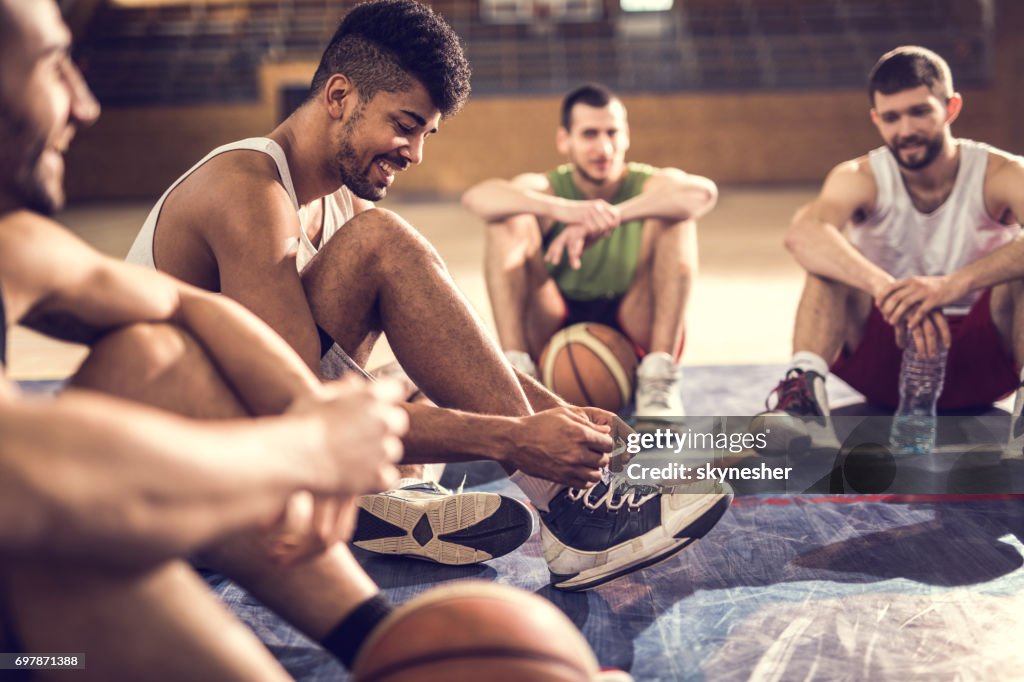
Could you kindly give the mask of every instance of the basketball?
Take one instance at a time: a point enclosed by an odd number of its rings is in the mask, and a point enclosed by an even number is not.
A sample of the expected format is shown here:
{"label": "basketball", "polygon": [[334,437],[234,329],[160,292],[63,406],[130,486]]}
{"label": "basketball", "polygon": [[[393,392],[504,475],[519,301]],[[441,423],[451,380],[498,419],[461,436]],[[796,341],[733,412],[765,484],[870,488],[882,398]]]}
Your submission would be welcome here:
{"label": "basketball", "polygon": [[630,341],[614,329],[597,323],[580,323],[561,330],[552,337],[540,356],[540,371],[543,384],[573,405],[598,407],[613,412],[619,412],[629,404],[632,395],[638,361]]}
{"label": "basketball", "polygon": [[362,648],[353,668],[355,682],[418,682],[422,680],[444,680],[448,682],[476,682],[482,678],[492,682],[579,682],[600,679],[598,663],[589,645],[574,625],[559,609],[541,597],[517,588],[486,582],[469,580],[449,584],[430,590],[399,607],[374,630]]}

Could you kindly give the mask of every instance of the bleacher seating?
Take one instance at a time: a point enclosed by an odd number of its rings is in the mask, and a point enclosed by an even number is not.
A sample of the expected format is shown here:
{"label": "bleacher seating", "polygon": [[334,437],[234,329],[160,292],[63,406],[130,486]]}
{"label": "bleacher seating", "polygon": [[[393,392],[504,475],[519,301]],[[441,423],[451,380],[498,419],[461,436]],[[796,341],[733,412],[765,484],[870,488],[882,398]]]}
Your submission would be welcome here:
{"label": "bleacher seating", "polygon": [[[477,0],[434,0],[431,4],[448,19],[464,41],[474,70],[474,92],[478,95],[561,91],[580,80],[601,80],[622,91],[731,90],[841,87],[860,86],[877,55],[899,44],[916,43],[931,47],[947,57],[961,85],[984,83],[989,79],[988,27],[983,24],[980,0],[676,0],[673,10],[639,18],[622,15],[617,0],[605,0],[604,18],[570,22],[484,23]],[[316,59],[340,17],[359,0],[184,0],[171,4],[138,9],[105,3],[97,12],[79,52],[88,78],[104,104],[134,104],[250,101],[258,99],[258,73],[261,62],[286,59]]]}

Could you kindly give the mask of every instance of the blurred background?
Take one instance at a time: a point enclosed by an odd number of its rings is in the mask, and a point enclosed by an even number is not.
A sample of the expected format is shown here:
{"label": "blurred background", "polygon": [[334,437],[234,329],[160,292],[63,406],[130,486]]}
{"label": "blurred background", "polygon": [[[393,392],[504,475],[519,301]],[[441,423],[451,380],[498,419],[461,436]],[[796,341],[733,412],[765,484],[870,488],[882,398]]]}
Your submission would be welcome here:
{"label": "blurred background", "polygon": [[[437,245],[467,297],[490,323],[481,269],[484,228],[458,206],[458,194],[480,179],[544,170],[562,161],[553,146],[561,95],[582,81],[600,81],[620,92],[628,109],[632,136],[630,159],[706,175],[721,186],[720,206],[700,224],[702,275],[691,301],[685,364],[733,364],[785,362],[802,275],[780,244],[792,211],[811,198],[829,168],[881,144],[868,116],[866,74],[880,54],[900,44],[921,44],[946,57],[966,106],[953,132],[1018,153],[1024,151],[1022,70],[1024,66],[1024,3],[1020,0],[436,0],[430,3],[462,37],[473,69],[473,95],[466,108],[427,143],[424,164],[401,174],[383,205],[400,212]],[[76,39],[76,57],[104,108],[98,124],[80,133],[67,156],[69,208],[61,220],[107,253],[123,256],[151,206],[172,181],[214,147],[232,140],[266,134],[303,99],[321,51],[352,0],[65,0],[61,3]],[[12,373],[16,378],[66,376],[81,352],[18,333]]]}

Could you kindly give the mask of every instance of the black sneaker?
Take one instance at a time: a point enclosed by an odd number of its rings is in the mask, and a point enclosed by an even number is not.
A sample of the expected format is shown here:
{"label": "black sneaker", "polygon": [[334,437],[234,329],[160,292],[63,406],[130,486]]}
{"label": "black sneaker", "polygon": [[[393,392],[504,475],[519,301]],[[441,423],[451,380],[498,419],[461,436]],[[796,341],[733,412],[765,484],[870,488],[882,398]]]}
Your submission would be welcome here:
{"label": "black sneaker", "polygon": [[[838,447],[838,442],[830,422],[824,379],[819,373],[794,368],[788,371],[785,377],[769,395],[765,402],[766,411],[755,416],[751,422],[750,433],[765,433],[766,447],[758,449],[761,454],[772,455],[783,455],[809,450],[812,446],[829,447]],[[775,405],[770,405],[772,396],[776,397]]]}
{"label": "black sneaker", "polygon": [[412,557],[449,565],[462,565],[478,563],[507,554],[522,545],[533,532],[533,517],[528,507],[518,500],[494,493],[450,491],[433,482],[422,482],[380,494],[364,496],[358,500],[359,512],[352,542],[358,547],[374,553]]}
{"label": "black sneaker", "polygon": [[604,482],[586,490],[571,488],[564,489],[551,501],[548,512],[540,513],[542,544],[554,587],[565,590],[578,591],[592,588],[671,557],[708,533],[729,507],[732,497],[731,488],[718,482],[702,482],[674,489],[688,492],[659,493],[652,487],[630,485],[621,479],[611,484]]}

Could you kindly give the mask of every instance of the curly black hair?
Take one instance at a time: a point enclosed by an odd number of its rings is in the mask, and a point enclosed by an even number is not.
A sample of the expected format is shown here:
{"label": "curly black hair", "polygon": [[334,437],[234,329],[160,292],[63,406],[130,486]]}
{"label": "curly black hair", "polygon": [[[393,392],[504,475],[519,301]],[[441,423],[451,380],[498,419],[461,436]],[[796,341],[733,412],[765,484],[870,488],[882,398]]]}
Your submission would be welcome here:
{"label": "curly black hair", "polygon": [[413,0],[375,0],[357,5],[344,17],[323,54],[311,85],[311,96],[317,96],[332,74],[344,74],[355,84],[363,101],[367,101],[380,91],[397,92],[409,87],[414,79],[423,85],[444,117],[456,114],[469,96],[470,88],[470,69],[458,37],[448,24],[430,8]]}

